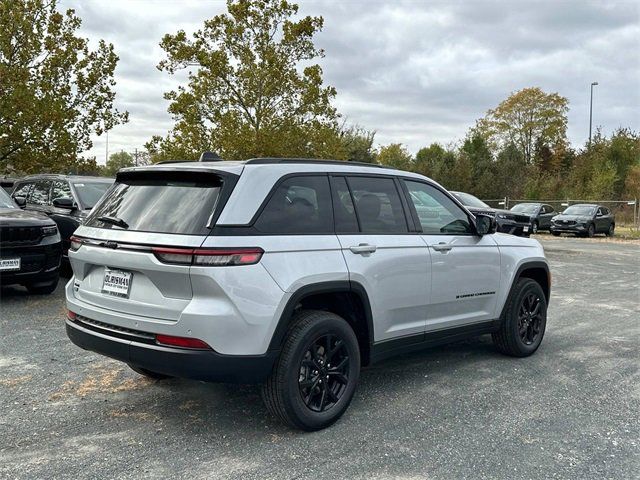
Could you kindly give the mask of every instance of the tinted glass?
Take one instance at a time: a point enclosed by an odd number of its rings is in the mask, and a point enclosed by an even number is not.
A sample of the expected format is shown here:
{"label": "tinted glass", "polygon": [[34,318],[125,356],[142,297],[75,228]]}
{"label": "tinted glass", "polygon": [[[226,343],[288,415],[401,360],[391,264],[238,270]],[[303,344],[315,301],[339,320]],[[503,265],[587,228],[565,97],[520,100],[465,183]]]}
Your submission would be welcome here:
{"label": "tinted glass", "polygon": [[480,200],[476,197],[470,194],[462,192],[451,192],[462,204],[468,207],[485,208],[491,208],[490,206]]}
{"label": "tinted glass", "polygon": [[9,195],[4,189],[0,189],[0,208],[19,208],[15,205],[13,201]]}
{"label": "tinted glass", "polygon": [[352,198],[347,185],[346,180],[342,177],[334,177],[332,181],[333,202],[335,219],[335,227],[337,233],[353,233],[359,231],[357,219]]}
{"label": "tinted glass", "polygon": [[349,185],[354,198],[357,215],[362,233],[408,233],[408,228],[401,201],[394,180],[389,178],[371,177],[354,177],[348,177]]}
{"label": "tinted glass", "polygon": [[45,181],[41,182],[36,182],[32,191],[29,198],[29,203],[40,205],[47,205],[49,202],[49,197],[51,182]]}
{"label": "tinted glass", "polygon": [[88,209],[93,208],[102,197],[112,184],[114,182],[98,182],[85,181],[81,182],[74,182],[73,184],[83,208]]}
{"label": "tinted glass", "polygon": [[13,193],[12,192],[12,196],[17,197],[29,198],[28,197],[29,193],[33,185],[32,183],[24,183],[26,184],[21,184],[17,185]]}
{"label": "tinted glass", "polygon": [[208,233],[207,225],[211,217],[223,183],[218,176],[200,173],[196,175],[188,174],[172,174],[170,179],[163,175],[154,175],[148,174],[144,177],[117,182],[114,187],[99,203],[88,218],[86,225],[107,229],[122,228],[97,218],[104,216],[122,220],[128,224],[127,230],[184,234],[201,234]]}
{"label": "tinted glass", "polygon": [[442,192],[434,187],[420,182],[409,181],[405,181],[410,197],[418,215],[422,229],[424,234],[463,234],[472,233],[472,227],[468,217],[465,212],[446,195]]}
{"label": "tinted glass", "polygon": [[255,227],[259,232],[280,234],[309,233],[333,233],[333,215],[331,203],[328,176],[301,176],[288,178],[279,185],[267,204],[256,222]]}
{"label": "tinted glass", "polygon": [[73,198],[70,186],[69,186],[68,182],[64,181],[55,181],[53,182],[51,198],[52,202],[56,199],[63,198]]}
{"label": "tinted glass", "polygon": [[552,213],[554,212],[554,208],[553,207],[549,205],[545,205],[545,213]]}

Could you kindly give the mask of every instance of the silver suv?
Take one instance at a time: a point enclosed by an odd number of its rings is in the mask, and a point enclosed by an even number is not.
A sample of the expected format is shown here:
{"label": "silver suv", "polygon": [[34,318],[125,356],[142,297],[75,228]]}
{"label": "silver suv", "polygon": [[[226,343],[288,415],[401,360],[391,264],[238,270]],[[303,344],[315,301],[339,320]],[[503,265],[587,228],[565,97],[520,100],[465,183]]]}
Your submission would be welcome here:
{"label": "silver suv", "polygon": [[66,288],[68,311],[67,334],[76,345],[128,363],[135,371],[152,378],[181,377],[207,381],[263,384],[263,398],[269,410],[289,425],[310,431],[331,425],[345,412],[354,395],[361,367],[399,353],[490,332],[500,352],[523,357],[535,352],[543,338],[550,291],[549,271],[541,245],[535,240],[496,233],[492,217],[472,214],[436,182],[416,174],[369,165],[342,162],[277,159],[254,159],[243,162],[186,162],[125,169],[73,237],[69,255],[74,273]]}

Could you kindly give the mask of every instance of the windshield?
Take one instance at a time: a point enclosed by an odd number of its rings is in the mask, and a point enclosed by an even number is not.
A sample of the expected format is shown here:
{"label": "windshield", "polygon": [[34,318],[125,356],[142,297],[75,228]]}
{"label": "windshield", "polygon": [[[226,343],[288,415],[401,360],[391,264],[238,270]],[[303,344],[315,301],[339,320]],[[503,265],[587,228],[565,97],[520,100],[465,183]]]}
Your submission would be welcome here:
{"label": "windshield", "polygon": [[9,195],[4,189],[0,189],[0,208],[17,208],[17,207]]}
{"label": "windshield", "polygon": [[92,209],[101,198],[107,190],[113,183],[113,181],[102,181],[98,182],[94,181],[84,181],[82,182],[72,183],[75,189],[82,205],[86,209]]}
{"label": "windshield", "polygon": [[588,206],[574,205],[576,206],[571,206],[564,210],[563,214],[567,215],[590,216],[595,213],[596,207],[592,206]]}
{"label": "windshield", "polygon": [[519,204],[512,207],[510,211],[529,214],[535,214],[540,206],[537,204]]}
{"label": "windshield", "polygon": [[461,192],[452,192],[455,197],[464,205],[468,207],[487,208],[491,208],[491,207],[474,196],[470,194]]}
{"label": "windshield", "polygon": [[87,220],[86,225],[108,229],[126,229],[130,231],[140,231],[164,233],[193,234],[201,234],[208,233],[207,227],[214,210],[222,184],[221,178],[216,175],[198,173],[180,174],[173,173],[169,179],[167,175],[148,174],[143,177],[125,178],[117,182],[114,187],[97,206]]}

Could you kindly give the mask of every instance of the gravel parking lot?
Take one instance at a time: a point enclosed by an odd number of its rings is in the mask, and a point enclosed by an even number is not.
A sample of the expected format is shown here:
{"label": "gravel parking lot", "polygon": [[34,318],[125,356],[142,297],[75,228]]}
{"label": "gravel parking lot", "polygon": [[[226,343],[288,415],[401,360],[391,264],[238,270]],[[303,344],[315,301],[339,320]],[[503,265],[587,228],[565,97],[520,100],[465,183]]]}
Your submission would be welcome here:
{"label": "gravel parking lot", "polygon": [[153,382],[140,377],[124,365],[79,349],[69,342],[64,331],[63,284],[52,296],[28,296],[25,289],[9,288],[2,289],[0,329],[0,478],[136,478],[143,477],[190,478],[490,478],[638,478],[640,463],[640,243],[540,236],[552,266],[553,284],[547,332],[539,352],[531,358],[516,360],[495,353],[489,336],[394,359],[364,370],[354,402],[341,421],[325,431],[309,434],[289,430],[267,415],[256,387],[216,385],[180,380]]}

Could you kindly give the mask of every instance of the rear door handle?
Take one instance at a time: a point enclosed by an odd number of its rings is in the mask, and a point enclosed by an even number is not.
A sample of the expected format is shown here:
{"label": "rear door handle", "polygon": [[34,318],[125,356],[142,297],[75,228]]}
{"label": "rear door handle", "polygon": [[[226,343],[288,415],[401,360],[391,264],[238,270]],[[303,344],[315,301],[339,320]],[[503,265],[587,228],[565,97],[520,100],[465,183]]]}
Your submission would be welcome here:
{"label": "rear door handle", "polygon": [[442,242],[440,243],[432,246],[432,247],[435,251],[446,252],[450,251],[453,247],[452,245]]}
{"label": "rear door handle", "polygon": [[375,245],[371,245],[363,243],[362,243],[357,246],[351,246],[349,247],[350,251],[356,254],[369,254],[374,252],[378,249]]}

